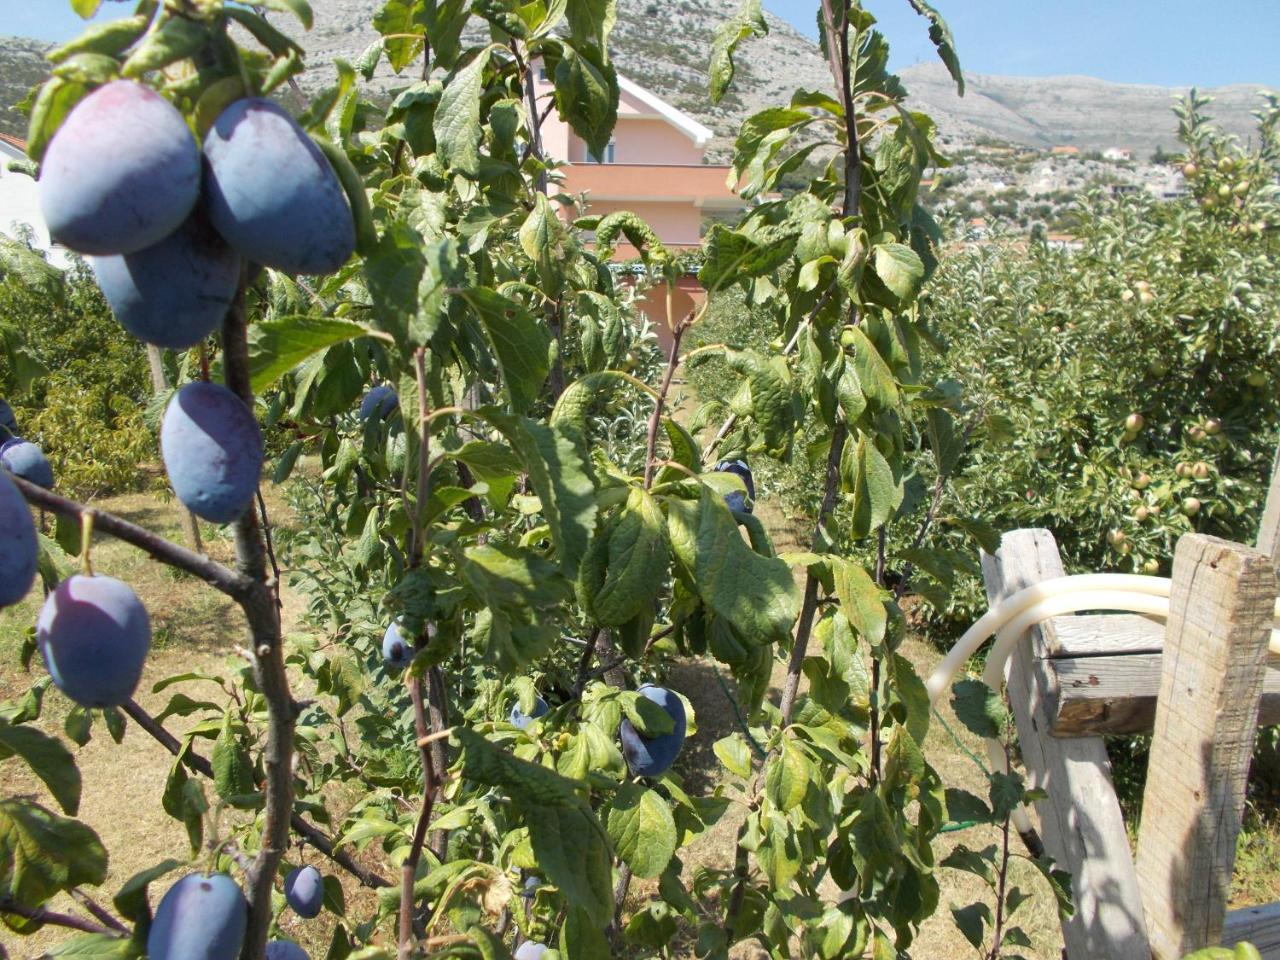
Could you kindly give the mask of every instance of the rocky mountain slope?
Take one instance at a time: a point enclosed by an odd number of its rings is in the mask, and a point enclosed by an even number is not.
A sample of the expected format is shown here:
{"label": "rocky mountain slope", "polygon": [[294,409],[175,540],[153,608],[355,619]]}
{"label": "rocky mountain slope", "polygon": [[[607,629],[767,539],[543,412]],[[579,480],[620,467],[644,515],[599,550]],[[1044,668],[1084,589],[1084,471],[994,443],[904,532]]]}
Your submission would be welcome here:
{"label": "rocky mountain slope", "polygon": [[[1128,147],[1142,153],[1175,146],[1176,122],[1169,108],[1180,91],[1161,87],[1111,83],[1088,77],[1026,78],[969,74],[967,96],[959,98],[940,64],[912,65],[901,72],[914,106],[934,116],[945,139],[963,144],[995,139],[1033,147],[1072,144],[1083,148]],[[722,156],[743,118],[765,105],[779,102],[795,86],[822,88],[830,83],[826,66],[814,43],[776,17],[769,15],[770,37],[747,43],[740,58],[737,84],[721,104],[713,107],[707,98],[706,71],[714,28],[738,6],[738,0],[620,0],[612,53],[621,71],[711,127],[718,135],[712,151]],[[353,61],[377,36],[369,25],[382,0],[312,0],[316,27],[308,34],[300,34],[295,22],[277,15],[276,22],[296,35],[309,52],[308,85],[319,86],[330,80],[325,65],[338,57]],[[0,37],[0,131],[20,134],[25,123],[8,105],[23,97],[29,85],[40,76],[43,45],[27,40]],[[1251,111],[1257,107],[1256,88],[1244,84],[1207,92],[1218,98],[1213,111],[1229,130],[1246,137],[1253,128]],[[385,69],[375,82],[384,89],[398,83]]]}

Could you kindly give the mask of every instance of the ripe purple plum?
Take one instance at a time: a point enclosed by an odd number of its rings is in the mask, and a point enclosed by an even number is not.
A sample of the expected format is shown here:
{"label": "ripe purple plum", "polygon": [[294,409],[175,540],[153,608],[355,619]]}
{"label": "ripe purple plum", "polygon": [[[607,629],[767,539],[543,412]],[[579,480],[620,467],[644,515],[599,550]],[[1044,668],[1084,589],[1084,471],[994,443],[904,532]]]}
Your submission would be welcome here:
{"label": "ripe purple plum", "polygon": [[513,960],[540,960],[546,952],[548,948],[542,943],[531,941],[525,941],[515,952],[513,956]]}
{"label": "ripe purple plum", "polygon": [[24,598],[34,582],[38,564],[38,542],[30,510],[25,500],[10,479],[0,470],[0,608],[14,604]]}
{"label": "ripe purple plum", "polygon": [[385,665],[391,670],[400,670],[405,668],[413,659],[415,651],[413,645],[404,638],[398,622],[393,622],[385,632],[382,647],[382,652]]}
{"label": "ripe purple plum", "polygon": [[310,960],[308,954],[296,943],[286,940],[275,940],[267,944],[265,954],[265,960]]}
{"label": "ripe purple plum", "polygon": [[265,99],[250,98],[233,102],[217,119],[203,142],[206,165],[205,192],[212,221],[225,240],[247,259],[293,274],[326,274],[341,268],[355,249],[354,219],[336,175],[322,152],[284,109]]}
{"label": "ripe purple plum", "polygon": [[681,751],[685,740],[687,725],[684,704],[680,697],[670,690],[652,685],[646,684],[638,688],[638,693],[662,707],[675,722],[671,733],[651,738],[645,737],[636,730],[629,720],[623,719],[620,726],[620,735],[624,756],[631,773],[636,776],[657,777],[670,768]]}
{"label": "ripe purple plum", "polygon": [[379,385],[371,389],[362,400],[358,416],[361,421],[367,421],[375,416],[379,419],[385,419],[395,412],[399,405],[398,395],[392,387],[385,385]]}
{"label": "ripe purple plum", "polygon": [[41,450],[36,444],[17,438],[12,438],[0,444],[0,465],[14,475],[46,489],[53,489],[54,477],[51,465]]}
{"label": "ripe purple plum", "polygon": [[117,320],[134,337],[163,348],[185,350],[203,341],[220,326],[235,295],[240,275],[241,260],[212,228],[199,209],[173,233],[151,246],[127,255],[92,258],[91,263],[98,282]]}
{"label": "ripe purple plum", "polygon": [[214,523],[229,523],[242,515],[252,502],[259,481],[264,455],[261,431],[253,414],[240,398],[222,385],[196,380],[183,386],[170,401],[161,425],[160,438],[162,456],[173,488],[180,501],[197,516]]}
{"label": "ripe purple plum", "polygon": [[72,700],[86,707],[119,706],[129,700],[138,685],[152,638],[148,612],[132,589],[121,581],[110,577],[75,575],[61,582],[47,598],[37,620],[36,641],[53,683]]}
{"label": "ripe purple plum", "polygon": [[122,80],[104,85],[76,105],[51,141],[43,159],[39,181],[40,207],[53,239],[80,253],[100,256],[132,253],[157,243],[184,223],[198,199],[201,175],[200,152],[183,116],[158,93],[139,83]]}
{"label": "ripe purple plum", "polygon": [[323,906],[324,894],[323,879],[319,871],[314,866],[301,866],[290,872],[284,882],[284,892],[289,906],[303,919],[312,919],[318,916]]}
{"label": "ripe purple plum", "polygon": [[715,472],[724,472],[732,474],[740,478],[746,488],[746,495],[741,491],[732,491],[724,496],[725,503],[732,511],[750,513],[753,509],[753,503],[756,495],[752,473],[749,466],[745,460],[737,459],[722,461],[715,466]]}
{"label": "ripe purple plum", "polygon": [[147,939],[148,960],[238,960],[247,928],[248,905],[238,885],[229,875],[220,874],[191,874],[178,881],[166,893],[156,911]]}
{"label": "ripe purple plum", "polygon": [[0,397],[0,441],[19,435],[19,429],[15,413],[9,403]]}
{"label": "ripe purple plum", "polygon": [[527,730],[533,721],[546,715],[549,710],[548,704],[541,696],[537,696],[532,713],[525,715],[518,702],[512,707],[509,717],[509,722],[521,730]]}

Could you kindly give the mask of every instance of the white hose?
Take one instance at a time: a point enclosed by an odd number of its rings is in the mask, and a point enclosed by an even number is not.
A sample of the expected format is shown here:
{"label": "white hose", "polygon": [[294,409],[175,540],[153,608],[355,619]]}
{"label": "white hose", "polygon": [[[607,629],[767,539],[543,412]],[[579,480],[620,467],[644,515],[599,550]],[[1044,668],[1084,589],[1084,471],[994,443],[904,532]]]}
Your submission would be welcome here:
{"label": "white hose", "polygon": [[[967,662],[989,637],[996,635],[996,641],[987,657],[982,680],[993,690],[999,690],[1004,679],[1005,667],[1015,646],[1031,627],[1047,619],[1090,610],[1137,613],[1168,619],[1170,606],[1171,579],[1127,574],[1089,574],[1042,581],[1025,588],[991,608],[954,645],[925,683],[933,707]],[[1008,772],[1003,742],[995,739],[987,739],[985,746],[993,771]],[[1012,822],[1021,833],[1032,828],[1025,806],[1019,805],[1011,814]],[[1280,655],[1280,630],[1273,629],[1269,647],[1271,655]],[[1278,598],[1274,618],[1280,622],[1280,602]]]}

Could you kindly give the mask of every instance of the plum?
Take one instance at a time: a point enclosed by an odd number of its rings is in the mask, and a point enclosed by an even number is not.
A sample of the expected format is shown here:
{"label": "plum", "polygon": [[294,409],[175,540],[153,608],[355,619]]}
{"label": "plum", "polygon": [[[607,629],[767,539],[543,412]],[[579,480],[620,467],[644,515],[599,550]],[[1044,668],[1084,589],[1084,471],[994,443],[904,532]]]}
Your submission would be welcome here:
{"label": "plum", "polygon": [[252,503],[258,484],[264,456],[263,437],[254,415],[239,397],[221,385],[196,380],[179,389],[167,406],[160,432],[161,453],[173,488],[180,501],[197,516],[215,523],[228,523],[238,518]]}
{"label": "plum", "polygon": [[235,101],[218,116],[204,141],[205,194],[213,224],[226,241],[247,259],[292,274],[326,274],[339,269],[352,254],[356,242],[353,216],[335,172],[320,150],[285,110],[266,99],[250,98]]}
{"label": "plum", "polygon": [[323,906],[324,894],[323,879],[319,871],[314,866],[301,866],[290,872],[284,882],[284,892],[289,906],[303,919],[312,919],[318,916]]}
{"label": "plum", "polygon": [[14,475],[46,489],[53,489],[54,477],[51,465],[37,445],[15,437],[5,441],[0,446],[0,465]]}
{"label": "plum", "polygon": [[746,494],[740,491],[733,491],[725,495],[724,499],[726,504],[732,511],[752,513],[753,507],[753,502],[755,498],[755,489],[751,470],[745,460],[737,459],[721,461],[713,468],[717,472],[727,472],[739,477],[743,482],[746,488]]}
{"label": "plum", "polygon": [[541,696],[537,696],[532,714],[527,715],[522,711],[518,702],[513,706],[509,716],[509,720],[511,724],[522,730],[527,730],[533,721],[546,715],[549,710],[549,706]]}
{"label": "plum", "polygon": [[138,684],[152,638],[148,612],[132,589],[122,581],[106,576],[75,575],[61,582],[47,598],[37,620],[36,641],[52,680],[64,694],[85,707],[119,706],[129,700]]}
{"label": "plum", "polygon": [[378,419],[385,419],[395,412],[399,405],[398,395],[392,387],[384,385],[380,385],[371,389],[364,397],[359,410],[359,420],[367,421],[376,415]]}
{"label": "plum", "polygon": [[25,500],[7,475],[0,471],[0,608],[14,604],[23,599],[32,585],[37,571],[39,551],[34,522]]}
{"label": "plum", "polygon": [[171,234],[155,244],[132,254],[90,259],[96,278],[117,320],[134,337],[162,348],[184,350],[202,341],[220,326],[237,291],[241,260],[208,223],[198,210]]}
{"label": "plum", "polygon": [[147,960],[238,960],[247,928],[248,905],[238,885],[229,875],[220,874],[191,874],[178,881],[166,892],[157,909],[147,939]]}
{"label": "plum", "polygon": [[121,80],[104,85],[76,105],[49,144],[42,163],[39,184],[40,207],[53,240],[83,254],[104,256],[132,253],[155,244],[178,228],[191,212],[199,196],[201,165],[199,149],[182,115],[165,99],[143,84]]}
{"label": "plum", "polygon": [[0,441],[12,437],[18,436],[19,429],[15,413],[9,403],[0,397]]}
{"label": "plum", "polygon": [[413,644],[407,641],[402,635],[399,622],[392,623],[385,632],[382,647],[382,652],[385,665],[391,670],[400,670],[407,666],[413,659],[415,651]]}
{"label": "plum", "polygon": [[663,708],[674,721],[672,733],[651,738],[641,735],[627,719],[623,719],[619,729],[625,759],[633,775],[651,777],[660,775],[670,768],[681,751],[686,735],[686,716],[683,702],[677,694],[664,688],[647,684],[640,687],[637,692]]}
{"label": "plum", "polygon": [[286,940],[276,940],[268,943],[266,947],[265,960],[309,960],[307,953],[296,943]]}
{"label": "plum", "polygon": [[513,956],[513,960],[540,960],[548,948],[542,943],[531,941],[527,941],[518,948]]}

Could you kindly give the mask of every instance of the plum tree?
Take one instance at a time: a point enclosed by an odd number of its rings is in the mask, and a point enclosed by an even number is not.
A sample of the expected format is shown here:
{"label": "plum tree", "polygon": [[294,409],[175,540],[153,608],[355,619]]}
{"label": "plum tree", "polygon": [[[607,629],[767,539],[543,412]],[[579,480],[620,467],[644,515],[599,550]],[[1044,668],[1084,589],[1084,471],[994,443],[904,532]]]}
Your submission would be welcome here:
{"label": "plum tree", "polygon": [[397,622],[393,622],[385,632],[382,647],[382,652],[385,665],[390,669],[395,670],[403,669],[412,661],[414,654],[413,645],[405,640]]}
{"label": "plum tree", "polygon": [[724,500],[731,510],[738,512],[751,512],[756,494],[751,470],[746,461],[741,459],[720,461],[714,468],[716,472],[727,472],[739,477],[743,482],[746,488],[746,493],[739,491],[733,491],[725,495]]}
{"label": "plum tree", "polygon": [[160,432],[161,453],[173,488],[180,501],[197,516],[215,523],[227,523],[235,520],[251,505],[258,484],[264,455],[263,439],[256,419],[240,398],[221,385],[203,381],[185,384],[174,396],[166,409]]}
{"label": "plum tree", "polygon": [[513,706],[509,716],[509,720],[511,724],[522,730],[527,730],[533,721],[546,715],[549,710],[549,706],[541,696],[537,696],[534,708],[531,714],[526,715],[518,702]]}
{"label": "plum tree", "polygon": [[533,941],[526,941],[514,952],[514,960],[541,960],[548,948],[544,944]]}
{"label": "plum tree", "polygon": [[395,412],[399,405],[398,395],[392,387],[385,385],[379,385],[371,389],[363,398],[359,411],[359,420],[367,421],[376,415],[380,419],[385,419]]}
{"label": "plum tree", "polygon": [[265,960],[310,960],[307,953],[296,943],[286,940],[276,940],[268,943],[266,949]]}
{"label": "plum tree", "polygon": [[319,871],[313,866],[306,865],[296,868],[288,874],[284,882],[284,889],[286,900],[295,913],[306,919],[312,919],[318,916],[323,906],[324,894],[323,879]]}
{"label": "plum tree", "polygon": [[0,466],[17,476],[46,489],[52,489],[54,482],[53,470],[49,462],[37,445],[19,438],[11,438],[0,445]]}
{"label": "plum tree", "polygon": [[335,173],[323,154],[286,111],[268,100],[250,98],[237,101],[219,115],[204,142],[206,162],[205,190],[212,222],[227,242],[247,259],[293,274],[320,274],[333,272],[345,263],[355,248],[355,228],[352,214]]}
{"label": "plum tree", "polygon": [[628,719],[623,719],[620,726],[620,737],[624,754],[628,767],[634,776],[654,777],[660,775],[670,768],[682,749],[686,734],[686,716],[683,702],[677,694],[665,688],[645,684],[638,689],[638,693],[663,708],[673,720],[674,726],[670,733],[655,737],[646,737],[639,733]]}
{"label": "plum tree", "polygon": [[8,477],[0,470],[0,608],[16,603],[26,595],[34,580],[38,563],[38,544],[33,520],[25,500]]}
{"label": "plum tree", "polygon": [[19,429],[15,413],[9,403],[0,397],[0,441],[19,435]]}
{"label": "plum tree", "polygon": [[130,254],[90,259],[96,278],[116,318],[133,337],[166,349],[187,349],[204,340],[220,325],[234,297],[239,280],[241,260],[209,224],[198,208],[177,230],[154,245]]}
{"label": "plum tree", "polygon": [[129,699],[136,689],[151,642],[151,626],[146,609],[131,588],[120,580],[105,576],[75,575],[61,582],[47,598],[37,620],[36,635],[37,644],[53,682],[66,695],[81,705],[93,707],[119,706]]}
{"label": "plum tree", "polygon": [[145,85],[129,81],[117,81],[104,85],[77,104],[48,145],[38,179],[41,209],[53,240],[83,254],[112,255],[131,253],[155,244],[183,224],[198,199],[201,170],[199,150],[183,116],[165,99]]}
{"label": "plum tree", "polygon": [[239,886],[228,874],[191,874],[178,881],[167,891],[156,911],[147,939],[148,960],[236,960],[243,944],[247,923],[247,904]]}

